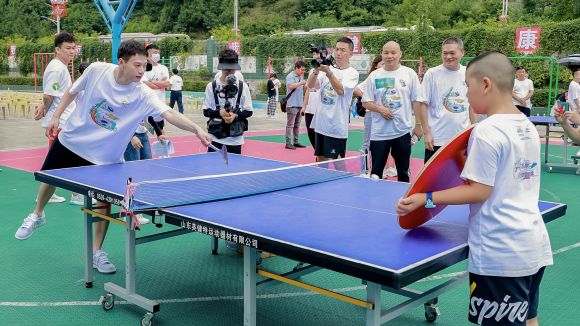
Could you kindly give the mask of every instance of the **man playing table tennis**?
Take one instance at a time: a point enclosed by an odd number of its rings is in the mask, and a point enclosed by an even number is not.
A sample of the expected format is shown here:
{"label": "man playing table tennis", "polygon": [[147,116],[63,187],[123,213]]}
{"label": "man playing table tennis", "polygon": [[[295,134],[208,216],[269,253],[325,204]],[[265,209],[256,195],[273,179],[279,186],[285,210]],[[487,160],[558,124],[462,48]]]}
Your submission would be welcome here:
{"label": "man playing table tennis", "polygon": [[[143,45],[134,40],[122,42],[118,51],[119,65],[98,62],[91,64],[84,73],[65,93],[46,129],[48,134],[59,127],[59,118],[67,106],[76,98],[78,93],[82,91],[84,95],[78,99],[76,110],[70,116],[59,135],[50,148],[41,170],[47,170],[92,165],[110,164],[123,162],[123,154],[126,146],[140,122],[150,116],[160,115],[169,122],[180,128],[195,133],[206,147],[212,139],[204,130],[181,114],[165,105],[141,80],[146,68],[147,60],[147,53]],[[38,194],[38,200],[35,210],[27,216],[15,235],[17,239],[24,240],[31,236],[34,230],[45,223],[44,207],[55,190],[54,186],[41,183]],[[93,267],[104,273],[113,273],[117,270],[101,249],[107,230],[109,222],[104,221],[95,224]],[[101,213],[109,214],[110,206],[105,203],[99,203]]]}
{"label": "man playing table tennis", "polygon": [[499,52],[486,52],[477,57],[467,65],[466,78],[468,88],[467,97],[476,113],[489,115],[487,119],[475,126],[469,141],[467,160],[461,176],[467,182],[462,186],[436,192],[415,194],[399,201],[396,208],[399,215],[403,216],[423,205],[428,208],[438,204],[470,204],[468,239],[469,250],[468,265],[470,289],[469,322],[486,325],[538,325],[537,314],[540,284],[545,266],[553,264],[550,242],[546,228],[537,205],[540,187],[540,142],[538,134],[531,122],[512,104],[511,97],[514,69],[508,58]]}

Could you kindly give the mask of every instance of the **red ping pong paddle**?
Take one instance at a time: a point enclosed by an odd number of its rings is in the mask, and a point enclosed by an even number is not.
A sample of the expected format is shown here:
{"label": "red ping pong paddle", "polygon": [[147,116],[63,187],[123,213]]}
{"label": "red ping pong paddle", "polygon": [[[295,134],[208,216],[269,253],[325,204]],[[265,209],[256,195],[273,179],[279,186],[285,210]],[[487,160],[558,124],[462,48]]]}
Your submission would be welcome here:
{"label": "red ping pong paddle", "polygon": [[[444,146],[440,148],[424,166],[405,194],[405,198],[416,193],[421,193],[432,192],[447,189],[464,184],[464,180],[460,178],[467,156],[467,149],[470,136],[474,126],[474,124],[467,129],[459,133]],[[434,217],[447,206],[435,203],[437,207],[428,209],[422,206],[406,215],[397,217],[400,226],[405,229],[411,229],[419,226],[425,223]]]}

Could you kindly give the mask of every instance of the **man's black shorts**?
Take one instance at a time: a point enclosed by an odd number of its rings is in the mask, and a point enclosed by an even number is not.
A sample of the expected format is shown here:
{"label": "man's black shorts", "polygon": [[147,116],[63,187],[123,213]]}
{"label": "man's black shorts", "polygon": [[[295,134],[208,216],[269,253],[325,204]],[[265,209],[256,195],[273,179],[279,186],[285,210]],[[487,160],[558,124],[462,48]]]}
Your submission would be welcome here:
{"label": "man's black shorts", "polygon": [[520,277],[508,277],[484,276],[470,273],[469,278],[470,290],[469,321],[479,325],[518,325],[525,326],[526,320],[536,318],[539,301],[539,288],[545,268],[543,266],[536,274]]}
{"label": "man's black shorts", "polygon": [[94,164],[84,159],[73,152],[60,143],[60,141],[57,137],[50,148],[43,164],[41,170],[49,170],[66,168],[95,165]]}
{"label": "man's black shorts", "polygon": [[336,138],[316,133],[315,136],[315,156],[321,156],[327,158],[336,159],[339,157],[345,157],[346,149],[346,145],[347,139]]}

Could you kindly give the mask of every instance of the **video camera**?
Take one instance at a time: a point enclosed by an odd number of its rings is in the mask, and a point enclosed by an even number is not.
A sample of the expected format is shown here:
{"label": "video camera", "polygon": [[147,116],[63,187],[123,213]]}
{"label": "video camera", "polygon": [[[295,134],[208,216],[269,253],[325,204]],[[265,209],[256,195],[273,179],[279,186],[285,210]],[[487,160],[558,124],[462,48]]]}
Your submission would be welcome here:
{"label": "video camera", "polygon": [[228,75],[226,78],[226,85],[222,86],[218,91],[218,96],[225,99],[224,108],[226,112],[230,112],[231,110],[231,104],[228,100],[237,96],[238,91],[237,80],[235,76],[233,75]]}
{"label": "video camera", "polygon": [[320,54],[320,58],[311,60],[311,65],[315,68],[317,68],[321,66],[319,65],[335,66],[336,62],[332,54],[328,54],[328,51],[326,47],[322,46],[317,46],[313,44],[310,44],[310,52],[316,52]]}

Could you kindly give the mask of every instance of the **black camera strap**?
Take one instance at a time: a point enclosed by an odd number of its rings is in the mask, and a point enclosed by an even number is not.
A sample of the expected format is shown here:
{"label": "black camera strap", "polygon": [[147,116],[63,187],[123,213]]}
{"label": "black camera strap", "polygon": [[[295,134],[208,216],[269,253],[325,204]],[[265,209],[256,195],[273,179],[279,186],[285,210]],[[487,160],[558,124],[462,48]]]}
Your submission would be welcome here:
{"label": "black camera strap", "polygon": [[[212,86],[214,98],[215,105],[217,110],[220,110],[221,106],[219,105],[218,94],[217,86],[217,82],[218,81],[214,80],[212,82]],[[234,110],[237,111],[239,108],[241,100],[241,97],[243,90],[244,83],[240,80],[238,83],[238,91],[235,108]]]}

